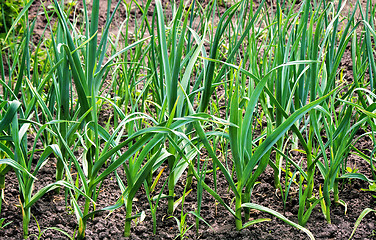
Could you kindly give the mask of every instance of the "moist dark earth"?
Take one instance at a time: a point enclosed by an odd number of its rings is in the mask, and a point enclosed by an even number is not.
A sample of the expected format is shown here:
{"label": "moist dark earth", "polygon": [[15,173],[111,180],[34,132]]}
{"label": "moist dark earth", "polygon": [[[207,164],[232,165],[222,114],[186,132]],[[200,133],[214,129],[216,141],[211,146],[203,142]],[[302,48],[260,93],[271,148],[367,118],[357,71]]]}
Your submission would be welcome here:
{"label": "moist dark earth", "polygon": [[[252,219],[263,218],[271,218],[271,221],[257,224],[240,231],[236,231],[234,218],[226,209],[216,202],[214,198],[205,192],[203,193],[201,216],[210,224],[211,228],[201,222],[197,236],[194,225],[185,235],[188,239],[308,239],[306,234],[269,215],[254,210],[251,215]],[[348,239],[353,229],[356,220],[364,208],[375,208],[376,204],[370,193],[362,190],[367,188],[367,184],[357,180],[343,182],[340,186],[340,198],[347,203],[348,209],[346,215],[342,206],[333,206],[331,214],[332,224],[327,224],[318,204],[315,208],[306,226],[317,239]],[[72,236],[77,227],[76,219],[71,209],[65,207],[65,198],[63,192],[57,195],[51,191],[32,206],[32,213],[43,232],[42,239],[68,239],[65,235],[55,230],[45,230],[49,227],[57,227]],[[159,205],[157,213],[157,233],[153,234],[152,221],[148,203],[144,189],[140,189],[137,195],[134,209],[145,212],[146,216],[143,221],[133,225],[130,239],[174,239],[179,233],[175,219],[167,217],[167,202],[162,200]],[[260,178],[252,194],[252,202],[265,206],[283,214],[292,221],[297,222],[298,202],[296,191],[292,190],[285,209],[279,196],[273,184],[273,171],[269,167]],[[22,239],[22,225],[21,210],[16,207],[19,195],[17,181],[14,173],[10,172],[7,176],[5,194],[1,217],[6,218],[5,222],[14,221],[0,232],[1,239]],[[120,208],[111,213],[106,212],[97,216],[88,222],[86,234],[88,239],[124,239],[123,234],[125,215],[125,208]],[[99,208],[114,204],[121,193],[114,178],[108,178],[103,185],[102,192],[97,202]],[[370,213],[363,220],[357,229],[353,239],[376,239],[376,219],[375,214]],[[53,160],[41,170],[36,183],[36,190],[54,181],[55,168]],[[222,174],[218,173],[218,193],[229,205],[234,197],[228,190],[228,186]],[[184,214],[196,208],[196,181],[192,186],[193,190],[185,199],[184,208]],[[367,166],[357,159],[350,156],[349,161],[356,165],[360,172],[367,171]],[[31,220],[30,227],[30,234],[39,234],[38,228],[35,220]],[[176,196],[181,197],[185,182],[180,182],[176,189]],[[195,223],[194,217],[188,214],[187,220],[188,227]],[[205,181],[209,186],[214,187],[211,175],[207,175]],[[158,183],[157,189],[161,189],[161,185],[168,178],[166,173]],[[361,143],[365,147],[371,147],[372,141],[365,141]],[[181,207],[180,205],[174,214],[179,220]],[[30,239],[38,239],[31,235]]]}
{"label": "moist dark earth", "polygon": [[[183,235],[189,239],[308,239],[307,235],[270,215],[252,210],[251,219],[268,218],[272,220],[253,225],[240,231],[236,231],[234,217],[212,197],[207,193],[203,192],[201,216],[211,227],[200,221],[198,234],[196,233],[195,218],[191,215],[187,214],[187,227],[193,226]],[[368,184],[359,180],[348,180],[340,183],[340,198],[347,204],[348,208],[346,214],[344,207],[333,205],[331,213],[332,224],[327,223],[321,211],[320,204],[315,207],[306,226],[313,234],[316,239],[348,239],[353,231],[354,225],[361,212],[366,208],[376,209],[376,199],[371,196],[376,194],[361,190],[368,188]],[[66,207],[64,189],[58,195],[53,191],[47,194],[34,204],[32,208],[32,217],[29,228],[30,239],[37,239],[38,234],[43,239],[67,239],[68,237],[59,231],[48,228],[54,227],[62,230],[72,237],[77,229],[77,222],[72,209]],[[142,222],[132,224],[131,235],[130,239],[173,239],[179,235],[178,226],[175,219],[167,216],[167,201],[162,199],[158,206],[156,234],[153,234],[153,224],[149,204],[145,191],[142,187],[137,194],[133,213],[144,211],[146,215]],[[275,190],[272,170],[269,166],[262,175],[252,194],[252,202],[272,209],[282,214],[292,221],[297,222],[298,204],[298,195],[296,189],[291,189],[285,209],[279,192]],[[6,177],[5,199],[2,206],[0,218],[6,218],[4,223],[12,222],[3,229],[0,229],[0,239],[22,239],[22,222],[21,209],[17,207],[19,203],[19,195],[17,179],[14,172],[9,172]],[[89,219],[86,232],[87,239],[125,239],[123,235],[125,218],[125,206],[112,212],[106,212],[96,215],[94,219]],[[117,183],[113,174],[103,184],[102,191],[97,201],[97,208],[113,205],[121,194]],[[370,213],[362,221],[358,227],[353,239],[376,239],[376,214]],[[55,160],[53,158],[40,170],[35,183],[35,191],[54,181],[56,168]],[[218,170],[218,194],[224,199],[226,203],[234,207],[232,194],[222,174]],[[347,165],[357,168],[359,172],[370,177],[369,165],[360,158],[350,154]],[[185,198],[183,213],[187,213],[196,209],[197,203],[196,180],[192,186],[193,191]],[[350,51],[346,51],[341,65],[347,75],[347,81],[352,81],[351,60]],[[374,149],[371,138],[362,137],[355,146],[359,149]],[[176,199],[182,196],[186,177],[184,175],[176,188]],[[166,180],[168,172],[166,170],[157,186],[155,196],[161,189],[163,184]],[[205,181],[210,187],[214,188],[213,178],[212,174],[207,174]],[[30,11],[35,17],[40,3],[36,1]],[[37,20],[38,25],[36,29],[43,29],[46,23],[42,20]],[[173,215],[180,220],[181,212],[181,204]],[[315,184],[316,188],[323,182],[319,178]],[[100,115],[105,118],[111,115],[104,113]],[[119,175],[124,177],[120,167],[118,171]],[[104,16],[106,10],[101,8]],[[108,119],[102,119],[105,123]],[[211,164],[209,159],[209,169]]]}

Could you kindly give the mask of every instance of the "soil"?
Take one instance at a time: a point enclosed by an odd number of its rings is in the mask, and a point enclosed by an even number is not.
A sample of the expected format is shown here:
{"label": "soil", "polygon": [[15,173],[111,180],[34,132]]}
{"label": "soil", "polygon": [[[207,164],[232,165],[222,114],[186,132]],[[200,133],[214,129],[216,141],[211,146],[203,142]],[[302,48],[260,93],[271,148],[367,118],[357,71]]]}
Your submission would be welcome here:
{"label": "soil", "polygon": [[[192,226],[184,236],[189,239],[308,239],[307,235],[272,216],[258,211],[252,211],[251,219],[270,218],[270,221],[256,224],[240,231],[236,231],[234,218],[225,208],[216,202],[214,198],[204,191],[202,201],[201,216],[211,227],[200,221],[198,234],[196,234],[195,217],[187,212],[196,210],[197,204],[197,182],[193,181],[192,191],[185,199],[182,213],[187,213],[187,226]],[[376,209],[376,199],[372,197],[373,193],[361,190],[368,188],[368,184],[359,180],[352,180],[340,183],[340,198],[347,204],[348,208],[346,214],[344,207],[333,205],[331,213],[332,224],[326,223],[319,204],[315,207],[306,226],[317,239],[348,239],[353,231],[354,225],[361,212],[366,208]],[[72,210],[66,207],[64,191],[57,194],[53,191],[48,193],[33,205],[32,210],[33,217],[29,225],[30,239],[37,239],[37,234],[42,234],[40,239],[68,239],[61,231],[48,228],[55,227],[72,236],[77,229],[77,221]],[[141,222],[132,224],[131,235],[130,239],[173,239],[179,235],[178,225],[175,220],[167,215],[167,200],[161,200],[158,207],[156,219],[157,233],[153,234],[153,223],[149,204],[145,191],[142,187],[137,193],[133,213],[145,211],[145,219]],[[272,209],[282,214],[292,221],[297,222],[298,204],[298,198],[296,190],[291,190],[285,209],[279,193],[275,191],[273,171],[269,166],[261,176],[252,194],[252,202]],[[18,181],[14,172],[9,172],[6,176],[5,201],[3,201],[0,218],[6,218],[4,223],[12,222],[3,229],[0,229],[0,239],[22,239],[22,219],[21,210],[18,206],[19,200]],[[98,215],[88,221],[86,234],[88,239],[125,239],[123,235],[125,218],[125,206],[110,213],[106,212]],[[97,202],[97,208],[113,205],[121,194],[117,183],[113,174],[105,180]],[[376,214],[370,213],[362,221],[358,227],[353,239],[376,239]],[[35,183],[35,192],[50,183],[54,182],[56,167],[53,157],[39,172],[38,179]],[[223,175],[218,170],[218,193],[226,203],[234,207],[233,196]],[[360,158],[354,155],[350,155],[348,161],[349,166],[353,166],[366,175],[370,176],[369,165]],[[347,74],[347,82],[352,80],[351,55],[347,50],[341,65]],[[373,149],[374,147],[371,139],[364,137],[357,142],[358,149]],[[184,182],[179,182],[176,188],[176,194],[177,198],[181,197],[184,190]],[[38,16],[36,31],[44,29],[45,23],[42,17]],[[167,177],[168,172],[166,170],[157,186],[157,195]],[[208,174],[204,182],[214,189],[212,174]],[[36,1],[30,11],[35,17],[40,3]],[[179,206],[173,215],[178,219],[181,215],[181,206]],[[106,6],[100,10],[104,17],[106,13]],[[119,175],[124,179],[122,171],[118,170]],[[33,40],[38,41],[38,32]],[[102,116],[111,116],[110,112]],[[102,16],[99,21],[104,23]],[[186,180],[186,175],[181,178]],[[136,15],[141,13],[135,11]]]}
{"label": "soil", "polygon": [[[234,218],[226,209],[219,204],[207,193],[203,192],[201,215],[212,228],[201,222],[197,236],[194,225],[185,235],[188,239],[308,239],[307,235],[270,215],[256,211],[251,212],[251,219],[266,218],[271,218],[271,221],[256,224],[240,231],[236,231]],[[376,200],[372,197],[372,193],[360,190],[368,187],[366,183],[358,180],[342,182],[340,188],[340,197],[349,206],[346,215],[342,206],[333,206],[331,212],[332,224],[327,224],[319,206],[316,206],[306,226],[317,239],[348,239],[352,231],[357,218],[364,209],[376,207]],[[68,239],[61,232],[46,228],[55,227],[60,229],[72,236],[77,227],[76,219],[71,209],[66,208],[64,193],[57,194],[52,191],[36,202],[32,208],[32,213],[36,220],[32,219],[29,228],[30,234],[39,234],[37,223],[43,232],[42,239]],[[151,214],[145,191],[142,187],[136,196],[134,213],[144,211],[146,216],[143,221],[133,225],[130,239],[173,239],[180,234],[174,218],[168,218],[167,211],[167,203],[164,199],[159,204],[157,212],[157,233],[153,235]],[[273,172],[270,167],[259,177],[260,183],[256,185],[252,195],[252,202],[269,208],[281,213],[292,221],[297,222],[298,204],[297,193],[291,190],[289,199],[284,210],[280,195],[276,193],[273,181]],[[7,222],[13,222],[4,229],[0,230],[0,239],[22,239],[22,224],[21,211],[17,206],[19,197],[17,180],[13,172],[8,172],[6,179],[5,200],[3,204],[1,216]],[[88,239],[125,239],[123,235],[125,216],[124,206],[111,213],[105,212],[88,221],[86,234]],[[97,202],[97,208],[113,205],[121,194],[113,175],[105,180],[100,196]],[[362,221],[358,227],[353,239],[376,239],[376,214],[369,213]],[[36,190],[54,181],[55,167],[53,160],[50,164],[46,164],[39,173],[36,183]],[[218,194],[224,199],[227,204],[231,204],[234,196],[228,190],[228,186],[223,175],[218,171]],[[196,181],[192,186],[193,191],[186,197],[184,205],[184,213],[195,210],[197,205]],[[367,165],[354,156],[350,156],[349,161],[352,165],[356,165],[360,172],[367,172]],[[180,182],[176,188],[176,196],[181,197],[184,189],[184,182]],[[214,184],[210,173],[205,179],[205,183],[214,189]],[[193,225],[196,221],[192,215],[187,215],[187,226]],[[157,186],[158,192],[167,177],[165,173]],[[361,143],[363,147],[370,148],[372,143],[370,139]],[[180,205],[174,214],[180,220]],[[38,239],[31,235],[30,239]],[[123,177],[120,171],[119,175]]]}

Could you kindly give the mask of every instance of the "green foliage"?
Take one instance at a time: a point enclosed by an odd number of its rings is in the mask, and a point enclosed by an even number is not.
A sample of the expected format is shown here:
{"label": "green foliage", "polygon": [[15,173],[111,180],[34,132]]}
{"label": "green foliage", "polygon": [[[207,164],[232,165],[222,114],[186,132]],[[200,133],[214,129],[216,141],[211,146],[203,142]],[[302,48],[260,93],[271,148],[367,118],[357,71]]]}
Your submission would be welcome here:
{"label": "green foliage", "polygon": [[[24,237],[28,238],[33,204],[50,191],[65,190],[66,206],[76,217],[78,227],[70,238],[85,239],[87,222],[101,212],[125,208],[124,236],[130,237],[132,227],[150,213],[153,221],[153,233],[157,233],[157,211],[166,203],[168,217],[176,220],[180,238],[185,238],[196,222],[196,233],[201,234],[199,224],[208,224],[201,212],[205,191],[215,199],[214,205],[220,204],[233,216],[238,230],[270,220],[266,218],[251,219],[251,210],[263,211],[306,233],[311,238],[315,237],[304,226],[320,205],[328,222],[334,204],[348,205],[340,199],[340,185],[352,181],[367,181],[373,197],[376,188],[375,149],[358,149],[358,143],[364,136],[376,142],[376,73],[374,41],[376,37],[374,23],[376,9],[369,0],[364,12],[359,3],[342,22],[345,1],[307,0],[274,1],[272,8],[265,0],[255,6],[252,0],[232,1],[160,1],[107,1],[108,11],[102,11],[103,3],[98,0],[79,2],[54,0],[52,5],[41,5],[39,15],[45,18],[42,35],[36,43],[34,30],[39,22],[28,17],[29,8],[34,8],[33,0],[3,0],[0,5],[0,38],[6,36],[0,59],[0,143],[0,191],[6,189],[6,173],[14,170],[18,180]],[[274,170],[274,185],[281,198],[281,205],[291,204],[294,197],[298,205],[297,223],[292,222],[280,213],[253,202],[252,192],[267,168]],[[98,206],[106,178],[116,182],[121,193],[115,201],[105,206]],[[34,192],[41,169],[46,166],[56,166],[56,180]],[[351,52],[353,81],[343,86],[346,80],[341,61],[346,51]],[[151,210],[134,207],[136,196],[144,187]],[[194,187],[197,193],[196,209],[187,212],[185,201]],[[232,204],[218,191],[219,187],[228,189],[234,197]],[[365,164],[348,163],[352,154],[358,155]],[[355,229],[365,215],[375,211],[367,207],[356,223]],[[37,239],[47,230],[61,230],[51,227],[42,229],[38,227]],[[184,181],[184,193],[174,190]],[[117,9],[123,7],[126,14],[117,15]],[[181,204],[180,217],[173,214]],[[364,165],[368,166],[372,176],[364,171]],[[57,165],[50,160],[53,155]],[[355,16],[362,17],[358,23]],[[226,181],[219,181],[221,175]],[[320,186],[317,177],[322,179]]]}
{"label": "green foliage", "polygon": [[23,6],[23,1],[21,0],[4,0],[6,1],[1,1],[0,6],[0,39],[4,39],[7,32],[13,23],[14,20],[18,15],[20,11]]}
{"label": "green foliage", "polygon": [[5,227],[12,223],[12,222],[13,221],[9,222],[4,223],[5,219],[6,218],[1,218],[0,221],[0,230],[4,229]]}

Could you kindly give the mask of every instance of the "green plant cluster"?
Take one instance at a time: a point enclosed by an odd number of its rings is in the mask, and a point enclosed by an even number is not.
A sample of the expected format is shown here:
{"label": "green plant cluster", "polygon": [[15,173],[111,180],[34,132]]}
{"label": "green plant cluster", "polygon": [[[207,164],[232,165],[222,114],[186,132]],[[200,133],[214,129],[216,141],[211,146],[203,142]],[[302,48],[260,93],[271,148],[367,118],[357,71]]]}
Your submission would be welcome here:
{"label": "green plant cluster", "polygon": [[[183,238],[192,227],[199,233],[201,224],[209,225],[201,211],[204,192],[209,193],[216,204],[221,204],[234,218],[237,231],[272,219],[268,218],[252,219],[252,210],[265,212],[302,231],[311,239],[316,238],[306,226],[313,212],[321,212],[328,224],[332,223],[331,215],[335,207],[343,206],[344,214],[349,206],[341,197],[341,185],[361,180],[370,186],[363,191],[375,192],[376,170],[376,79],[375,43],[376,5],[371,1],[359,1],[346,13],[348,1],[308,0],[273,1],[272,6],[265,0],[255,6],[253,0],[229,1],[204,1],[182,1],[163,4],[161,0],[108,2],[105,25],[100,25],[99,17],[101,5],[99,0],[92,0],[90,10],[85,0],[81,9],[73,3],[65,12],[64,1],[54,0],[52,6],[40,8],[46,24],[38,42],[32,40],[36,21],[27,17],[32,0],[20,11],[14,26],[20,24],[24,32],[12,30],[7,36],[0,60],[0,191],[4,193],[8,171],[14,171],[17,178],[24,239],[28,237],[33,205],[48,192],[65,193],[66,207],[76,216],[77,228],[68,234],[70,238],[85,239],[88,222],[102,212],[125,208],[124,236],[129,237],[135,222],[144,220],[146,212],[151,215],[153,232],[157,233],[157,211],[165,198],[168,216],[176,220],[178,230],[177,237]],[[275,189],[279,194],[282,208],[296,201],[298,211],[294,222],[281,213],[254,202],[253,191],[267,169],[273,171]],[[106,178],[115,181],[121,194],[117,200],[99,208],[97,204]],[[56,167],[54,181],[36,191],[41,169],[47,166]],[[150,209],[135,209],[134,202],[141,189],[145,192]],[[184,200],[190,194],[196,194],[195,209],[185,213]],[[375,213],[374,209],[366,207],[355,223],[354,231],[366,215]],[[127,17],[121,22],[114,21],[119,7],[125,7]],[[346,72],[341,63],[345,53],[351,58],[351,71]],[[227,188],[233,198],[230,202],[217,190],[221,187]],[[360,150],[359,143],[366,137],[372,145]],[[354,155],[367,168],[359,170],[353,160]],[[184,182],[184,193],[176,193],[176,186]],[[12,223],[0,219],[0,226],[13,227]],[[227,184],[218,186],[220,175]],[[195,222],[189,222],[188,213],[194,217]],[[175,213],[179,206],[182,210],[179,217]],[[38,226],[40,239],[44,232]],[[111,115],[104,120],[104,111]],[[61,231],[53,226],[46,228]],[[209,176],[213,182],[207,185]],[[11,37],[21,41],[12,42]]]}
{"label": "green plant cluster", "polygon": [[2,0],[0,4],[0,38],[4,39],[7,32],[10,28],[12,25],[14,20],[15,20],[23,6],[23,1],[21,0]]}

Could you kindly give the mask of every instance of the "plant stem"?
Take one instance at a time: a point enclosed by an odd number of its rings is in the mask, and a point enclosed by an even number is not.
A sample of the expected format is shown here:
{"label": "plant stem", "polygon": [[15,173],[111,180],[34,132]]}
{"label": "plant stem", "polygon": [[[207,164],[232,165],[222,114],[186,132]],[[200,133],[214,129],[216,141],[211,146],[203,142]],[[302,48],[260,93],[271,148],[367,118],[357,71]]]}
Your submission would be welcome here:
{"label": "plant stem", "polygon": [[[175,158],[172,158],[168,160],[168,162],[170,173],[169,173],[170,175],[168,181],[168,190],[169,194],[168,203],[168,212],[167,212],[170,216],[173,212],[174,204],[174,193],[175,181],[174,168],[175,162]],[[170,150],[174,151],[176,150],[172,149]]]}
{"label": "plant stem", "polygon": [[5,175],[1,174],[3,175],[0,175],[0,215],[1,217],[2,202],[4,194],[5,184]]}
{"label": "plant stem", "polygon": [[32,209],[28,208],[23,210],[23,238],[26,239],[28,238],[28,228],[30,220],[30,210]]}
{"label": "plant stem", "polygon": [[[83,239],[85,238],[86,224],[87,222],[81,218],[79,224],[79,228],[78,232],[77,239]],[[84,209],[83,216],[87,215],[89,211],[90,207],[90,201],[87,197],[85,200],[85,204]]]}
{"label": "plant stem", "polygon": [[[306,153],[307,159],[307,165],[308,171],[307,169],[308,180],[312,179],[313,182],[313,180],[314,173],[315,171],[315,167],[311,166],[313,162],[312,160],[312,156],[311,151],[312,153],[312,145],[314,132],[312,127],[309,130],[309,140],[307,146],[308,144],[308,152]],[[313,183],[312,184],[308,184],[307,187],[309,187],[307,197],[307,199],[310,199],[312,197],[313,187]]]}
{"label": "plant stem", "polygon": [[125,237],[129,237],[130,235],[131,223],[132,207],[132,198],[128,197],[127,199],[126,210],[126,217],[125,224],[124,235]]}
{"label": "plant stem", "polygon": [[[282,163],[280,154],[277,151],[276,156],[276,165],[278,169],[274,171],[274,185],[276,189],[280,189],[281,188],[280,177],[281,163]],[[281,141],[278,141],[277,144],[278,145],[282,144]],[[279,146],[277,147],[280,149],[282,149]]]}
{"label": "plant stem", "polygon": [[[250,201],[250,196],[251,188],[248,188],[246,187],[243,197],[243,203],[249,203]],[[244,209],[244,214],[245,222],[249,220],[250,216],[250,208],[246,207]]]}
{"label": "plant stem", "polygon": [[79,221],[79,227],[77,236],[77,240],[80,240],[85,239],[86,222],[87,221],[83,221],[82,218]]}
{"label": "plant stem", "polygon": [[235,208],[235,217],[236,217],[235,221],[237,230],[241,230],[242,226],[242,222],[241,209],[242,211],[241,204],[242,204],[241,197],[236,197]]}
{"label": "plant stem", "polygon": [[[64,166],[62,160],[63,159],[57,158],[56,171],[56,181],[58,181],[62,180],[63,176],[63,172]],[[59,194],[60,192],[60,187],[56,189],[56,193]]]}
{"label": "plant stem", "polygon": [[90,201],[87,197],[85,200],[85,203],[83,215],[86,216],[84,215],[88,214],[90,207]]}
{"label": "plant stem", "polygon": [[334,195],[334,202],[337,203],[339,202],[339,194],[338,185],[338,181],[334,181],[334,187],[333,185]]}
{"label": "plant stem", "polygon": [[[173,214],[174,202],[174,190],[173,186],[171,189],[170,186],[170,181],[169,183],[169,191],[168,206],[168,213],[169,215]],[[171,178],[170,179],[170,180],[173,184],[173,179]]]}
{"label": "plant stem", "polygon": [[331,202],[327,203],[326,214],[326,219],[328,224],[331,224],[330,211],[330,207],[331,203],[329,203]]}
{"label": "plant stem", "polygon": [[155,236],[156,232],[156,214],[157,206],[156,206],[151,209],[153,224],[153,233]]}
{"label": "plant stem", "polygon": [[[194,169],[193,169],[192,165],[189,165],[187,176],[188,176],[186,181],[186,185],[187,189],[190,189],[192,184],[193,174]],[[194,158],[192,161],[194,167],[195,166],[197,162],[196,160],[198,159]]]}

